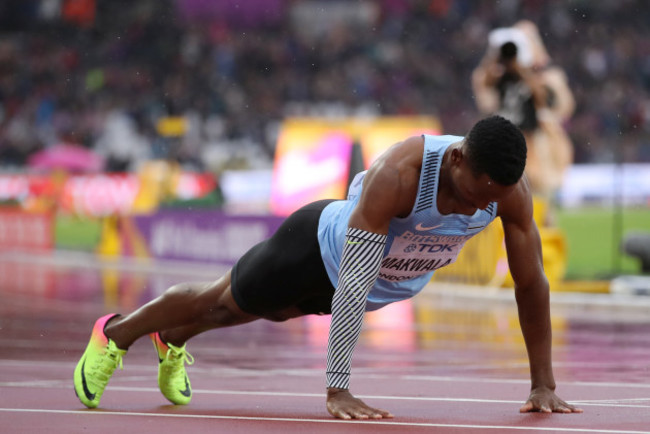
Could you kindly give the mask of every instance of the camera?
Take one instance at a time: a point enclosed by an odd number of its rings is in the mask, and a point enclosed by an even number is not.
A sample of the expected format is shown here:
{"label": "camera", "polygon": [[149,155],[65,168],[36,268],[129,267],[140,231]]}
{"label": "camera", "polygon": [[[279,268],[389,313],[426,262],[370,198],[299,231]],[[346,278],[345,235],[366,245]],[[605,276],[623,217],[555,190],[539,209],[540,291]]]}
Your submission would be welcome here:
{"label": "camera", "polygon": [[506,62],[516,59],[521,65],[527,67],[532,65],[532,51],[528,40],[525,34],[521,30],[514,28],[499,28],[490,32],[488,39],[489,48],[497,51],[499,60]]}
{"label": "camera", "polygon": [[518,49],[517,45],[513,42],[509,41],[500,46],[499,53],[499,59],[503,61],[511,61],[517,57]]}

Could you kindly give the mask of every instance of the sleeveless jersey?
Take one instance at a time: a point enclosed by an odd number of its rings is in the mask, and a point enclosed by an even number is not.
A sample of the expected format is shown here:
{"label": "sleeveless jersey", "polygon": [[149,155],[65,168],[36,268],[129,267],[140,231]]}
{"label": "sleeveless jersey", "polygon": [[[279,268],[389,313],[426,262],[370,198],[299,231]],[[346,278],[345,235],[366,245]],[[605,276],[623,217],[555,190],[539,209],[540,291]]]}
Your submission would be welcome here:
{"label": "sleeveless jersey", "polygon": [[[375,310],[390,303],[410,298],[419,293],[430,280],[435,270],[454,262],[466,241],[486,227],[496,216],[497,204],[492,202],[483,210],[477,210],[472,216],[459,214],[441,215],[437,208],[437,197],[440,168],[444,153],[451,144],[461,141],[463,137],[446,135],[442,136],[424,135],[424,152],[417,196],[413,210],[406,218],[393,218],[390,223],[386,245],[378,279],[369,292],[366,307],[367,311]],[[347,200],[335,201],[325,207],[319,219],[318,238],[322,257],[329,277],[334,287],[337,287],[339,265],[349,219],[360,198],[366,171],[356,175],[350,186]]]}

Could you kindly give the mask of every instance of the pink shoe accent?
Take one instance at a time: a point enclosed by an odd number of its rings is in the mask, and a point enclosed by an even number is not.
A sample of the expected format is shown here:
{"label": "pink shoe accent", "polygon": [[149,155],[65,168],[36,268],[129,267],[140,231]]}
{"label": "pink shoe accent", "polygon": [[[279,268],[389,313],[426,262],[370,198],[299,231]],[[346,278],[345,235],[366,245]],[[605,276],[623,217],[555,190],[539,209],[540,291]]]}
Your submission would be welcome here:
{"label": "pink shoe accent", "polygon": [[160,332],[156,332],[149,335],[160,357],[160,353],[165,354],[169,349],[169,348],[162,340],[160,336]]}
{"label": "pink shoe accent", "polygon": [[103,347],[108,345],[108,339],[104,332],[105,327],[107,322],[114,317],[119,314],[112,313],[101,317],[95,322],[92,333],[92,338],[95,342]]}

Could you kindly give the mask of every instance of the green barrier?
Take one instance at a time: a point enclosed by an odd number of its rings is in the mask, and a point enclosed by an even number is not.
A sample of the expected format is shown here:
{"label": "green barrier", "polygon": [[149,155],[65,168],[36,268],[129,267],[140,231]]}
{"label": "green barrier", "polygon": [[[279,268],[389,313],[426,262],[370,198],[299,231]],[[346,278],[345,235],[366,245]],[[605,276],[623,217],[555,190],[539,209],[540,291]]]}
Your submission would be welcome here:
{"label": "green barrier", "polygon": [[567,273],[567,279],[599,279],[610,278],[621,273],[632,274],[638,273],[642,270],[638,260],[624,254],[621,249],[620,242],[627,232],[633,230],[650,231],[650,210],[639,208],[626,208],[617,213],[612,208],[588,208],[556,210],[557,226],[562,229],[566,237],[568,254]]}
{"label": "green barrier", "polygon": [[55,219],[54,236],[55,248],[69,250],[94,251],[99,243],[102,229],[101,219],[85,217],[60,213],[56,215]]}

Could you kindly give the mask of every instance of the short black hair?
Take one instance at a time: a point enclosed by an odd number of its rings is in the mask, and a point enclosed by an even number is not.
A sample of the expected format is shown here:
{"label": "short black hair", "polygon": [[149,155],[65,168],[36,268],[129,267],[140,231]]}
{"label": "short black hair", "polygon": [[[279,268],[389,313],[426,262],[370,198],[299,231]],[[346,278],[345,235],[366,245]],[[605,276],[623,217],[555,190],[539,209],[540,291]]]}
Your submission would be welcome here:
{"label": "short black hair", "polygon": [[498,115],[494,115],[481,120],[475,124],[465,139],[469,167],[478,175],[485,173],[493,180],[502,185],[512,185],[518,182],[524,171],[526,162],[527,148],[525,139],[520,129],[508,120]]}

